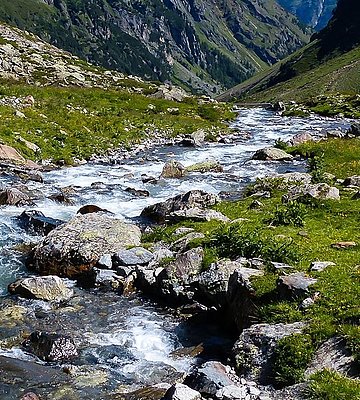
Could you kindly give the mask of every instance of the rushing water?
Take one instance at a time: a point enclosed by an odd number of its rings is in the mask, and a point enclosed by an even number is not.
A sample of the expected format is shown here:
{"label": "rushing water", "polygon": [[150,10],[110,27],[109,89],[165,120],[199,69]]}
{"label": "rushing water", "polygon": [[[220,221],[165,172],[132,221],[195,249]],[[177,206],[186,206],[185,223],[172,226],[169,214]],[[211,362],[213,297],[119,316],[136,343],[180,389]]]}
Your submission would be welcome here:
{"label": "rushing water", "polygon": [[[192,189],[202,189],[211,193],[228,192],[237,192],[255,178],[279,172],[298,171],[304,170],[304,163],[300,161],[279,163],[249,160],[256,150],[271,145],[278,138],[285,140],[302,131],[320,132],[325,129],[347,128],[349,121],[317,118],[284,118],[265,109],[238,109],[238,119],[233,123],[234,141],[229,144],[208,144],[200,148],[186,148],[175,146],[157,147],[119,165],[91,164],[44,173],[44,183],[28,182],[28,189],[38,194],[35,208],[41,210],[47,216],[65,220],[70,219],[83,204],[97,204],[124,219],[138,216],[144,207]],[[171,356],[172,351],[184,343],[177,321],[138,299],[121,298],[113,294],[96,294],[77,290],[77,294],[65,310],[54,310],[45,303],[23,300],[23,304],[33,315],[36,323],[0,332],[0,339],[4,340],[8,334],[16,335],[23,329],[58,330],[72,335],[82,348],[79,365],[98,366],[110,377],[108,387],[113,389],[123,384],[149,384],[166,380],[166,375],[178,371],[186,371],[194,361],[187,358],[177,359]],[[9,300],[6,296],[7,285],[26,272],[21,259],[20,245],[38,241],[38,237],[31,237],[18,226],[16,218],[24,209],[10,206],[1,208],[0,219],[0,292],[4,302]],[[224,173],[192,173],[182,179],[161,180],[156,184],[142,182],[143,175],[159,177],[164,163],[173,158],[186,166],[208,159],[217,159],[224,168]],[[60,188],[72,186],[69,196],[73,201],[72,205],[58,204],[47,197],[59,193]],[[16,358],[29,359],[28,355],[17,347],[1,351],[0,341],[0,352]],[[150,191],[150,197],[137,197],[125,191],[128,187]],[[14,183],[8,176],[0,176],[0,186],[7,187]],[[40,322],[36,319],[41,315]]]}

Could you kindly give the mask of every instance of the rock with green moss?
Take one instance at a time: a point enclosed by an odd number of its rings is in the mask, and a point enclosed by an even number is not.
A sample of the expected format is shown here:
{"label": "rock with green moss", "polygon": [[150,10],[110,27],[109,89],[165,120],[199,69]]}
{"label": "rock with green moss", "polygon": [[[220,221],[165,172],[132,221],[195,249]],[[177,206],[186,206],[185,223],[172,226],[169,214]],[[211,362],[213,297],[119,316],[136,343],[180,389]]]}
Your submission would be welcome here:
{"label": "rock with green moss", "polygon": [[113,254],[130,246],[137,246],[140,244],[141,232],[137,226],[125,223],[122,221],[102,213],[91,213],[83,215],[77,215],[67,223],[59,227],[52,231],[37,245],[32,253],[30,261],[30,267],[41,274],[50,275],[56,275],[75,279],[84,278],[88,278],[93,275],[93,268],[104,254]]}
{"label": "rock with green moss", "polygon": [[185,168],[186,172],[198,172],[202,173],[209,172],[223,172],[223,168],[220,163],[216,160],[205,160],[205,161],[194,164],[189,166]]}

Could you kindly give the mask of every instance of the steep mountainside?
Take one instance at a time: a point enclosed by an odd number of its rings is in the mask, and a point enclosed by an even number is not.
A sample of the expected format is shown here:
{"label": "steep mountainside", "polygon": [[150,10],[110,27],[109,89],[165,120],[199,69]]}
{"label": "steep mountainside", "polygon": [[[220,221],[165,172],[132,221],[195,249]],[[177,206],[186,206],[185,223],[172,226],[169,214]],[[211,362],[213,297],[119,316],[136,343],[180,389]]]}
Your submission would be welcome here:
{"label": "steep mountainside", "polygon": [[326,95],[338,92],[360,94],[360,3],[356,0],[340,0],[332,18],[326,28],[316,35],[311,43],[283,61],[221,95],[220,99],[245,98],[262,101],[277,100],[303,100],[322,94]]}
{"label": "steep mountainside", "polygon": [[332,15],[332,13],[337,4],[338,0],[305,0],[307,1],[299,0],[278,0],[278,3],[283,7],[298,17],[301,22],[314,28],[317,30],[319,30],[326,26]]}
{"label": "steep mountainside", "polygon": [[0,20],[4,21],[35,33],[45,40],[86,59],[109,68],[155,80],[171,80],[176,83],[201,91],[214,92],[242,81],[294,51],[307,41],[310,36],[299,25],[295,17],[287,13],[273,0],[151,0],[147,1],[107,0],[15,0],[3,2],[0,6]]}

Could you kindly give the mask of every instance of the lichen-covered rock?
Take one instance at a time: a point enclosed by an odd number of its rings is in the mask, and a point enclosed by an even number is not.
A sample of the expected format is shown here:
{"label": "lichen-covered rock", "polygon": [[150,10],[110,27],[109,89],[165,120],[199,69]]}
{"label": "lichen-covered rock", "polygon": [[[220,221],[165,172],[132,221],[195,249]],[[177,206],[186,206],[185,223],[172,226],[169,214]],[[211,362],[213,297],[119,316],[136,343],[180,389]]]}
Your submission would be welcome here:
{"label": "lichen-covered rock", "polygon": [[163,202],[148,206],[142,211],[141,216],[149,219],[155,222],[162,223],[173,220],[173,213],[183,210],[188,210],[194,208],[204,209],[214,205],[219,201],[219,196],[199,190],[193,190],[183,194],[178,195]]}
{"label": "lichen-covered rock", "polygon": [[9,285],[8,291],[12,294],[16,294],[22,297],[50,301],[65,301],[71,298],[73,294],[73,290],[68,287],[64,281],[64,280],[56,276],[45,276],[43,277],[38,277],[22,278]]}
{"label": "lichen-covered rock", "polygon": [[185,168],[186,172],[198,172],[202,173],[209,172],[223,172],[223,168],[219,162],[220,161],[214,160],[205,160],[205,161],[194,164],[189,166]]}
{"label": "lichen-covered rock", "polygon": [[186,173],[185,167],[180,163],[174,160],[171,160],[164,165],[161,175],[162,178],[179,178],[183,177]]}
{"label": "lichen-covered rock", "polygon": [[283,201],[290,201],[297,200],[302,201],[310,199],[331,200],[340,200],[340,195],[339,191],[336,187],[332,187],[325,183],[317,183],[319,184],[314,184],[298,186],[294,186],[290,189],[288,193],[283,196]]}
{"label": "lichen-covered rock", "polygon": [[252,158],[253,160],[270,161],[291,161],[293,158],[293,156],[287,153],[283,150],[273,147],[269,147],[267,148],[261,149],[256,151],[256,152]]}
{"label": "lichen-covered rock", "polygon": [[272,368],[272,356],[278,342],[282,339],[288,336],[301,333],[304,326],[300,321],[292,324],[277,324],[273,325],[265,324],[255,324],[248,328],[243,330],[238,340],[233,347],[233,352],[236,364],[237,371],[247,379],[253,380],[262,384],[266,384],[270,383],[271,372]]}
{"label": "lichen-covered rock", "polygon": [[147,264],[152,260],[154,256],[150,251],[145,249],[141,247],[134,247],[130,249],[125,249],[121,250],[114,255],[115,265],[128,266],[143,265]]}
{"label": "lichen-covered rock", "polygon": [[215,210],[207,209],[202,209],[198,207],[182,210],[172,212],[169,217],[170,217],[171,221],[175,222],[179,222],[188,220],[192,220],[198,222],[204,222],[208,221],[215,220],[226,222],[229,222],[229,218],[220,212]]}
{"label": "lichen-covered rock", "polygon": [[100,213],[90,213],[92,214],[77,215],[67,223],[51,231],[35,248],[32,253],[29,264],[31,268],[42,274],[50,275],[56,275],[74,279],[85,278],[93,273],[93,268],[104,254],[113,254],[130,246],[139,246],[141,238],[141,231],[137,226],[125,223],[122,221]]}
{"label": "lichen-covered rock", "polygon": [[30,351],[36,355],[41,359],[47,361],[66,361],[71,360],[78,357],[78,352],[73,340],[69,337],[53,333],[34,331],[24,343],[25,348]]}

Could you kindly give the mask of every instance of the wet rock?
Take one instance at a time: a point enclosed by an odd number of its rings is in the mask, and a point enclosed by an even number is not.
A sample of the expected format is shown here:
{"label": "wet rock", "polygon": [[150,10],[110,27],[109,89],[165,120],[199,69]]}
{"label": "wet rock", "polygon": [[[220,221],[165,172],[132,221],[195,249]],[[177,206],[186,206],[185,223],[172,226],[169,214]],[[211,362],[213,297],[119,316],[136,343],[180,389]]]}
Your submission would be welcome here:
{"label": "wet rock", "polygon": [[96,266],[101,269],[111,269],[113,265],[112,256],[111,254],[103,254],[98,261]]}
{"label": "wet rock", "polygon": [[67,223],[53,230],[34,248],[29,261],[29,267],[43,274],[50,275],[48,274],[66,277],[73,279],[82,279],[85,285],[88,277],[93,275],[93,268],[98,262],[101,257],[106,254],[113,254],[121,250],[130,246],[139,246],[141,238],[141,231],[137,226],[125,223],[122,221],[100,213],[92,213],[83,215],[77,215]]}
{"label": "wet rock", "polygon": [[196,391],[185,385],[180,383],[176,383],[168,389],[163,399],[166,400],[201,400],[201,394],[197,391]]}
{"label": "wet rock", "polygon": [[282,196],[284,201],[292,201],[296,200],[301,201],[305,201],[313,199],[328,200],[340,200],[340,196],[339,191],[336,187],[332,187],[325,183],[319,183],[317,184],[306,185],[300,186],[293,186],[286,195]]}
{"label": "wet rock", "polygon": [[273,325],[267,324],[255,324],[248,328],[244,329],[233,348],[233,352],[236,364],[237,372],[247,379],[253,380],[262,384],[267,384],[271,383],[272,357],[274,351],[279,340],[291,335],[301,333],[304,326],[300,321],[292,324],[277,324]]}
{"label": "wet rock", "polygon": [[95,282],[95,287],[99,287],[103,289],[110,290],[119,291],[123,291],[124,283],[124,278],[118,275],[115,271],[104,269],[99,269],[95,268],[94,271],[96,275]]}
{"label": "wet rock", "polygon": [[181,194],[173,198],[171,198],[163,202],[152,205],[147,207],[142,211],[141,216],[149,219],[159,223],[163,223],[172,220],[172,213],[183,210],[187,210],[193,208],[197,208],[204,209],[211,206],[215,205],[219,200],[218,196],[211,194],[205,192],[200,190],[192,190],[185,194]]}
{"label": "wet rock", "polygon": [[141,177],[142,182],[146,184],[146,183],[155,184],[159,181],[154,177],[152,176],[148,176],[145,174],[143,174]]}
{"label": "wet rock", "polygon": [[185,168],[186,172],[198,172],[202,173],[209,172],[223,172],[223,168],[219,162],[220,161],[214,160],[206,160],[206,161],[194,164],[189,166]]}
{"label": "wet rock", "polygon": [[57,203],[64,204],[72,205],[73,203],[73,201],[63,193],[59,193],[51,195],[48,198],[53,201]]}
{"label": "wet rock", "polygon": [[126,266],[145,265],[149,263],[154,258],[153,254],[149,251],[141,247],[133,247],[135,248],[121,250],[114,255],[114,259],[115,265]]}
{"label": "wet rock", "polygon": [[77,211],[77,214],[85,215],[86,214],[102,212],[108,213],[109,211],[98,206],[94,205],[86,205],[82,207]]}
{"label": "wet rock", "polygon": [[280,296],[284,298],[290,299],[294,298],[301,297],[309,293],[309,288],[317,282],[317,279],[312,278],[307,276],[304,273],[298,272],[283,276],[278,279],[278,291]]}
{"label": "wet rock", "polygon": [[344,186],[353,186],[360,187],[360,175],[353,175],[355,176],[347,177],[344,181]]}
{"label": "wet rock", "polygon": [[208,397],[215,396],[218,390],[227,386],[234,384],[234,381],[230,379],[227,367],[219,362],[215,361],[211,361],[204,364],[192,373],[186,377],[184,383],[193,389],[201,393],[202,396]]}
{"label": "wet rock", "polygon": [[228,260],[221,260],[212,264],[207,271],[202,272],[199,276],[199,295],[202,303],[220,309],[227,304],[227,300],[226,295],[228,290],[229,278],[237,269],[241,267],[242,263]]}
{"label": "wet rock", "polygon": [[280,149],[273,147],[269,147],[267,148],[261,149],[257,151],[256,152],[252,158],[253,160],[270,161],[291,161],[293,158],[293,156]]}
{"label": "wet rock", "polygon": [[357,246],[357,243],[352,241],[346,241],[342,242],[338,242],[331,245],[331,247],[338,249],[347,249],[352,248]]}
{"label": "wet rock", "polygon": [[189,357],[195,357],[201,354],[204,350],[204,348],[202,344],[198,345],[184,348],[177,349],[170,353],[171,356],[176,358]]}
{"label": "wet rock", "polygon": [[125,191],[137,197],[149,197],[150,194],[149,191],[145,190],[137,189],[129,187],[125,189]]}
{"label": "wet rock", "polygon": [[251,278],[264,275],[264,271],[252,268],[241,267],[236,269],[229,279],[227,295],[227,299],[232,317],[239,331],[242,331],[243,328],[249,326],[251,322],[251,316],[255,315],[256,311],[256,308],[253,301],[256,294],[251,284]]}
{"label": "wet rock", "polygon": [[18,217],[19,225],[23,228],[44,236],[57,227],[64,223],[64,221],[45,216],[41,211],[35,210],[29,210],[25,211]]}
{"label": "wet rock", "polygon": [[215,220],[226,222],[230,222],[229,218],[220,212],[214,210],[208,209],[204,210],[197,207],[188,209],[171,212],[170,217],[171,221],[175,222],[179,222],[188,220],[192,220],[198,222],[204,222],[208,221]]}
{"label": "wet rock", "polygon": [[290,146],[296,146],[303,143],[310,142],[314,141],[315,139],[310,132],[300,132],[292,137],[287,143]]}
{"label": "wet rock", "polygon": [[64,280],[56,276],[47,276],[45,277],[40,277],[22,278],[9,285],[8,289],[11,294],[16,294],[22,297],[33,299],[36,299],[48,301],[65,301],[71,298],[73,294],[73,290],[69,288],[64,281]]}
{"label": "wet rock", "polygon": [[180,163],[174,160],[171,160],[164,165],[161,175],[162,178],[180,178],[184,176],[185,176],[186,172],[185,167]]}
{"label": "wet rock", "polygon": [[166,392],[172,386],[169,384],[163,383],[160,384],[149,386],[136,390],[132,392],[119,395],[116,394],[111,396],[111,399],[116,400],[163,400]]}
{"label": "wet rock", "polygon": [[313,374],[324,369],[335,371],[341,374],[356,377],[359,373],[359,367],[356,363],[354,357],[346,346],[346,341],[340,337],[333,337],[328,340],[319,347],[311,363],[305,372],[305,377],[309,377]]}
{"label": "wet rock", "polygon": [[323,261],[325,262],[323,262],[315,261],[311,263],[310,268],[311,271],[321,272],[323,271],[330,266],[335,266],[336,264],[332,262]]}
{"label": "wet rock", "polygon": [[359,137],[360,137],[360,124],[358,123],[353,123],[347,133],[348,136]]}
{"label": "wet rock", "polygon": [[18,189],[14,188],[7,188],[9,189],[1,190],[0,193],[0,205],[7,205],[20,206],[32,204],[32,202],[29,196]]}
{"label": "wet rock", "polygon": [[284,102],[280,101],[276,102],[271,105],[271,108],[273,111],[282,112],[286,111],[286,106]]}
{"label": "wet rock", "polygon": [[78,357],[78,352],[76,347],[73,341],[70,337],[57,334],[37,331],[34,331],[24,343],[25,348],[37,356],[41,359],[45,361],[55,362],[68,361],[74,359]]}
{"label": "wet rock", "polygon": [[179,143],[180,146],[189,147],[198,147],[202,146],[205,141],[205,131],[201,129],[200,129],[189,135],[186,135]]}

